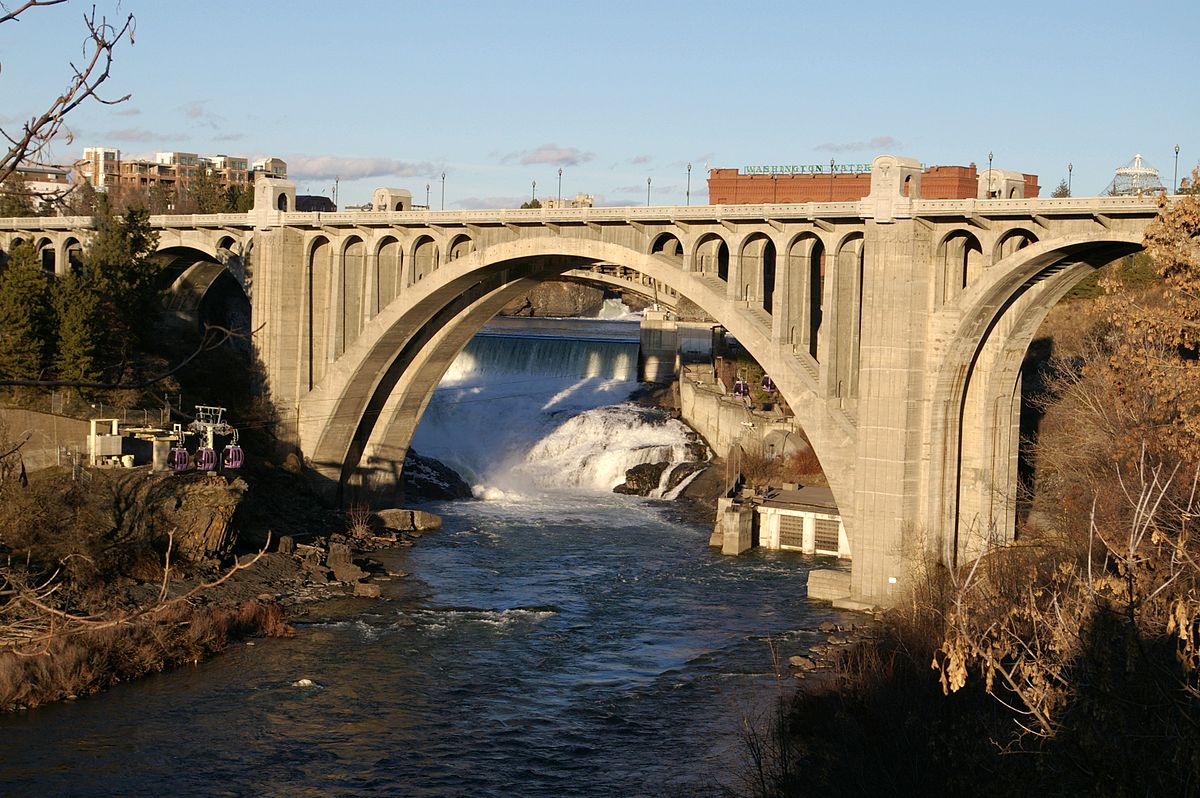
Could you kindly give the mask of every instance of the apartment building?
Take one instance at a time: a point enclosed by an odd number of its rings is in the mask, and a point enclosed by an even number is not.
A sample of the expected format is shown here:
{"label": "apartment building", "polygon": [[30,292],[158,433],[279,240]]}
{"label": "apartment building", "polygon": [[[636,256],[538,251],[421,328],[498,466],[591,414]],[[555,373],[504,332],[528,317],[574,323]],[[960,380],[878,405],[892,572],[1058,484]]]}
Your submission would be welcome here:
{"label": "apartment building", "polygon": [[222,154],[211,156],[202,156],[196,153],[173,151],[156,153],[154,160],[136,159],[122,160],[120,151],[113,148],[89,147],[84,150],[83,158],[73,165],[78,179],[89,183],[98,190],[108,190],[110,186],[146,189],[161,187],[173,191],[187,189],[197,174],[204,172],[217,178],[224,187],[248,188],[259,174],[287,178],[287,164],[282,160],[274,157],[257,160],[251,169],[247,158]]}

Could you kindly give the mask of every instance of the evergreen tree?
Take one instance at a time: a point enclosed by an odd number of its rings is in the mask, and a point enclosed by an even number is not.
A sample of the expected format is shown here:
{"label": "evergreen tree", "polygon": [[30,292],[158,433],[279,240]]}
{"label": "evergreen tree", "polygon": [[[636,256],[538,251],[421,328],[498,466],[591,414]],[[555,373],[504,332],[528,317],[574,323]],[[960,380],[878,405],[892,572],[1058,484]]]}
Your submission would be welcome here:
{"label": "evergreen tree", "polygon": [[[105,370],[127,362],[131,353],[138,350],[149,335],[157,310],[158,290],[155,281],[159,268],[151,258],[157,244],[157,233],[150,228],[148,211],[144,208],[133,208],[120,215],[112,214],[106,196],[99,195],[93,233],[84,252],[81,280],[68,290],[72,301],[81,303],[70,320],[75,327],[70,331],[77,356],[74,371]],[[68,330],[60,324],[61,346],[68,345]],[[117,380],[119,373],[109,373],[106,377]],[[87,291],[95,295],[89,299],[82,297]],[[95,329],[84,329],[93,324]]]}
{"label": "evergreen tree", "polygon": [[53,347],[54,319],[50,301],[49,277],[40,267],[39,259],[32,243],[24,243],[14,249],[4,271],[0,276],[0,376],[10,379],[40,379],[49,363]]}
{"label": "evergreen tree", "polygon": [[22,176],[14,171],[0,186],[0,217],[6,218],[13,217],[29,217],[38,215],[30,192]]}
{"label": "evergreen tree", "polygon": [[101,197],[94,221],[94,232],[84,253],[84,268],[88,271],[97,289],[129,309],[130,313],[123,315],[139,314],[151,309],[155,297],[154,280],[159,267],[150,259],[157,246],[158,234],[150,227],[148,210],[144,208],[133,208],[118,216],[110,211],[106,198]]}
{"label": "evergreen tree", "polygon": [[226,200],[221,212],[234,213],[244,213],[252,210],[254,199],[252,186],[241,186],[231,185],[226,190]]}
{"label": "evergreen tree", "polygon": [[66,214],[74,216],[91,216],[96,212],[97,200],[97,193],[90,183],[83,181],[76,184],[74,188],[69,192],[65,198]]}
{"label": "evergreen tree", "polygon": [[55,282],[53,293],[53,301],[58,323],[57,348],[54,358],[54,366],[59,378],[66,380],[95,381],[101,377],[100,361],[102,340],[105,333],[104,316],[100,294],[85,275],[67,275]]}
{"label": "evergreen tree", "polygon": [[204,214],[220,213],[225,210],[228,200],[225,190],[222,186],[220,180],[208,169],[200,167],[190,181],[185,196],[185,205],[189,212]]}
{"label": "evergreen tree", "polygon": [[1067,198],[1071,196],[1071,194],[1066,180],[1061,180],[1059,184],[1051,194],[1051,198]]}

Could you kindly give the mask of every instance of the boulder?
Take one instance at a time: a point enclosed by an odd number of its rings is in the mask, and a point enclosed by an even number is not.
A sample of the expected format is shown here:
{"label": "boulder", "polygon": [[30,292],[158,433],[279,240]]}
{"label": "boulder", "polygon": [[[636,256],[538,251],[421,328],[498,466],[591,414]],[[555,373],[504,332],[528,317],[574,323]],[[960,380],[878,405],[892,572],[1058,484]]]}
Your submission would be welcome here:
{"label": "boulder", "polygon": [[813,670],[816,666],[816,662],[807,656],[798,655],[789,657],[789,666],[802,670]]}
{"label": "boulder", "polygon": [[707,468],[710,464],[706,462],[685,462],[675,466],[668,477],[665,489],[668,492],[679,486],[683,481],[694,474]]}
{"label": "boulder", "polygon": [[831,622],[827,621],[822,623],[818,626],[818,630],[823,633],[831,633],[837,630],[837,626]]}
{"label": "boulder", "polygon": [[635,466],[626,471],[626,481],[612,490],[616,493],[644,496],[657,489],[661,483],[662,474],[670,464],[662,461],[662,463],[646,463]]}
{"label": "boulder", "polygon": [[355,565],[352,559],[351,551],[347,545],[339,543],[331,543],[326,558],[326,566],[333,571],[334,577],[338,582],[355,582],[366,577],[367,572]]}
{"label": "boulder", "polygon": [[381,596],[381,589],[379,585],[369,583],[359,582],[354,585],[354,595],[359,597],[378,598]]}
{"label": "boulder", "polygon": [[374,520],[381,527],[401,532],[416,532],[436,530],[441,528],[442,518],[436,514],[419,510],[394,508],[378,510],[374,514]]}

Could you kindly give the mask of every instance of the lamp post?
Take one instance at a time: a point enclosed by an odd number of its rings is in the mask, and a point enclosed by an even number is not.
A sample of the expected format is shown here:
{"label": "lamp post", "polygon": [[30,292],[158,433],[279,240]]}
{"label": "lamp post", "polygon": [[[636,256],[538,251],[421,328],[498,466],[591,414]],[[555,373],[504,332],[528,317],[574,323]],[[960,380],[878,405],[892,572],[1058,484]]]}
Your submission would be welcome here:
{"label": "lamp post", "polygon": [[646,203],[649,207],[651,199],[651,182],[652,178],[648,177],[647,180],[647,201]]}
{"label": "lamp post", "polygon": [[829,196],[829,201],[832,202],[833,200],[834,177],[835,159],[831,158],[830,163],[830,173]]}
{"label": "lamp post", "polygon": [[1176,195],[1178,186],[1178,180],[1177,176],[1178,170],[1178,160],[1180,149],[1180,147],[1177,143],[1174,147],[1174,167],[1172,189],[1171,193]]}
{"label": "lamp post", "polygon": [[1072,183],[1073,163],[1069,162],[1068,165],[1068,197],[1072,196],[1071,189]]}
{"label": "lamp post", "polygon": [[690,206],[690,180],[692,169],[692,164],[689,162],[687,165],[687,177],[686,200],[686,205]]}
{"label": "lamp post", "polygon": [[426,188],[426,202],[425,204],[426,210],[429,210],[430,204],[430,185],[427,181]]}
{"label": "lamp post", "polygon": [[988,175],[987,198],[993,198],[993,178],[992,169],[993,155],[992,151],[989,151],[988,156]]}
{"label": "lamp post", "polygon": [[536,180],[533,180],[531,190],[531,203],[530,201],[531,208],[536,202]]}
{"label": "lamp post", "polygon": [[557,206],[561,209],[561,186],[563,170],[561,167],[558,170],[558,178],[557,201]]}
{"label": "lamp post", "polygon": [[441,174],[441,210],[444,210],[445,198],[445,185],[446,173],[444,170]]}

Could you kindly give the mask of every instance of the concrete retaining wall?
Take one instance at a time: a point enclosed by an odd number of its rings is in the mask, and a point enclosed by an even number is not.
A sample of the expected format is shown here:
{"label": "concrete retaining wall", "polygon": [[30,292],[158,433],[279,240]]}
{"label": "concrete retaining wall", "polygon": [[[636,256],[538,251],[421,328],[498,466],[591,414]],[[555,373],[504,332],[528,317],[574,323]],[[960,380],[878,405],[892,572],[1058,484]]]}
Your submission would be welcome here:
{"label": "concrete retaining wall", "polygon": [[58,451],[63,447],[86,453],[89,427],[88,421],[23,409],[0,408],[0,418],[7,426],[8,438],[19,440],[27,432],[31,433],[29,440],[20,450],[27,472],[59,464]]}
{"label": "concrete retaining wall", "polygon": [[751,411],[737,398],[724,394],[719,385],[711,376],[711,369],[706,366],[684,366],[679,379],[680,409],[683,420],[703,436],[718,457],[726,458],[732,448],[740,443],[745,451],[764,454],[767,450],[764,440],[770,432],[779,431],[785,434],[796,432],[791,420]]}

